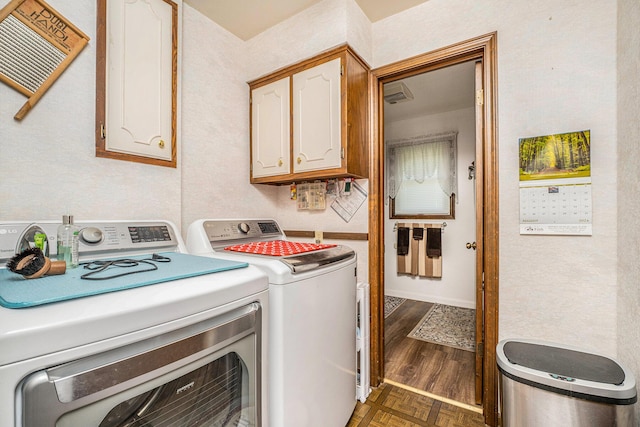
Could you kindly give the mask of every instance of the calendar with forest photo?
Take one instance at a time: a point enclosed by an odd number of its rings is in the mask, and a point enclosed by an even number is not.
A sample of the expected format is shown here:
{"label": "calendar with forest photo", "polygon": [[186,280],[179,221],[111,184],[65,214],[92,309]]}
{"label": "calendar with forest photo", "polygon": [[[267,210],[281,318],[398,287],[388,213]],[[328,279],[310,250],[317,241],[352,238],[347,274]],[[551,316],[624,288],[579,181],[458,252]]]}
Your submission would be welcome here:
{"label": "calendar with forest photo", "polygon": [[520,181],[546,179],[590,177],[590,130],[575,132],[526,138],[520,139],[519,161],[520,165]]}
{"label": "calendar with forest photo", "polygon": [[520,221],[520,234],[530,234],[592,235],[591,163],[590,144],[590,130],[584,130],[575,132],[523,138],[519,140]]}

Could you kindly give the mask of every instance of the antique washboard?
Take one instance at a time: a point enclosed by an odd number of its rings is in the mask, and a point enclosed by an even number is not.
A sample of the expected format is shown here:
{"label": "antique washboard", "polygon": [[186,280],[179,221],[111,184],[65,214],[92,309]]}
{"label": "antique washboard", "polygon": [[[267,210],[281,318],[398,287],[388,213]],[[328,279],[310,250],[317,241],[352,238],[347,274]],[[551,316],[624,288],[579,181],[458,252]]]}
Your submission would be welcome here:
{"label": "antique washboard", "polygon": [[0,11],[0,79],[29,98],[13,118],[20,121],[39,100],[46,91],[75,58],[88,42],[89,38],[54,9],[42,0],[13,0]]}

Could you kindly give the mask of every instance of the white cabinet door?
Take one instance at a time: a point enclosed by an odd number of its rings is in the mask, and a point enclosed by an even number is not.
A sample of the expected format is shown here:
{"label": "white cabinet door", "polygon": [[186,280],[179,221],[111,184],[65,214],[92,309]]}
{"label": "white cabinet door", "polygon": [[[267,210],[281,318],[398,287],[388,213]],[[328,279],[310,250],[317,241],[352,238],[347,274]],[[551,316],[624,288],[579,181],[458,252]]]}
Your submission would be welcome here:
{"label": "white cabinet door", "polygon": [[106,62],[107,66],[106,81],[106,135],[105,150],[165,160],[172,160],[172,110],[173,66],[172,21],[174,5],[163,0],[107,1],[107,41]]}
{"label": "white cabinet door", "polygon": [[293,125],[294,139],[293,144],[294,166],[294,172],[302,172],[336,168],[341,166],[341,60],[338,58],[293,75]]}
{"label": "white cabinet door", "polygon": [[251,96],[252,100],[251,112],[252,174],[253,178],[286,174],[290,173],[290,78],[288,77],[252,90]]}

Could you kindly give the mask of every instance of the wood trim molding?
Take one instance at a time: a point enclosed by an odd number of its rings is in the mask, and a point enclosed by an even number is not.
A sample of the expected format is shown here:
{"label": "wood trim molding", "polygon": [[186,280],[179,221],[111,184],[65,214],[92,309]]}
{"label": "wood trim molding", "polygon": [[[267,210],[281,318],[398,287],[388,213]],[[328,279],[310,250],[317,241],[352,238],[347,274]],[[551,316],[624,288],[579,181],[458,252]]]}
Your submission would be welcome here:
{"label": "wood trim molding", "polygon": [[[329,232],[323,231],[323,238],[333,240],[347,240],[368,241],[368,233],[339,232]],[[288,237],[309,238],[315,238],[315,231],[297,230],[283,230],[284,234]]]}
{"label": "wood trim molding", "polygon": [[308,69],[332,59],[343,56],[344,52],[348,52],[363,68],[370,69],[370,67],[348,44],[344,43],[330,48],[311,57],[283,67],[260,77],[251,80],[247,84],[252,88],[256,88],[299,72]]}
{"label": "wood trim molding", "polygon": [[383,382],[384,374],[384,262],[384,243],[383,193],[384,159],[383,146],[384,124],[382,99],[384,83],[466,61],[477,60],[482,61],[484,94],[483,123],[483,142],[481,155],[485,160],[483,167],[484,208],[482,213],[484,226],[483,248],[484,252],[484,323],[485,327],[482,404],[486,424],[495,427],[498,423],[498,377],[495,352],[498,339],[498,284],[499,238],[498,197],[499,184],[498,177],[497,108],[497,62],[496,58],[497,36],[494,32],[372,70],[370,82],[371,98],[371,166],[369,188],[369,260],[369,270],[371,317],[370,341],[371,345],[371,385],[376,386]]}
{"label": "wood trim molding", "polygon": [[484,270],[485,306],[484,319],[485,323],[484,376],[484,388],[483,405],[485,413],[485,422],[491,426],[498,426],[498,383],[499,377],[497,369],[496,348],[498,341],[499,324],[498,319],[499,297],[499,175],[497,129],[497,36],[494,32],[486,40],[483,44],[484,86],[484,146],[483,155],[485,160],[484,169]]}
{"label": "wood trim molding", "polygon": [[449,199],[449,214],[438,215],[416,214],[411,215],[403,214],[396,214],[395,209],[395,198],[390,199],[390,219],[415,219],[420,220],[443,219],[455,219],[455,193],[452,193]]}
{"label": "wood trim molding", "polygon": [[384,159],[383,155],[384,145],[379,143],[384,132],[383,120],[380,111],[383,97],[379,79],[374,70],[370,75],[369,88],[371,94],[370,101],[370,133],[371,137],[370,150],[369,191],[368,199],[369,205],[369,245],[368,249],[369,259],[370,307],[370,382],[372,386],[377,386],[384,381],[384,326],[383,322],[384,308],[384,262],[380,262],[384,259],[384,199]]}

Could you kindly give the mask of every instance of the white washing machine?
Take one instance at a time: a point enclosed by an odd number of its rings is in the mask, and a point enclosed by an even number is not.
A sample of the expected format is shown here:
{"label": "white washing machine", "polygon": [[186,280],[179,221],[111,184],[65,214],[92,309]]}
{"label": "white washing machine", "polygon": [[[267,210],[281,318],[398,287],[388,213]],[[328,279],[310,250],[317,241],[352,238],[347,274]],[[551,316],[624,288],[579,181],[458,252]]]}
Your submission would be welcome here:
{"label": "white washing machine", "polygon": [[130,425],[172,425],[267,426],[268,418],[265,395],[267,383],[262,365],[267,360],[268,277],[257,268],[240,262],[189,255],[174,225],[166,221],[104,221],[76,222],[80,229],[80,266],[63,274],[27,279],[8,270],[5,263],[37,242],[55,260],[57,223],[50,221],[0,222],[0,417],[2,427],[100,426],[111,427]]}
{"label": "white washing machine", "polygon": [[300,244],[288,241],[275,220],[226,220],[204,219],[190,224],[187,234],[187,249],[191,254],[211,256],[250,263],[266,273],[269,278],[269,296],[270,312],[269,319],[270,343],[268,372],[270,425],[274,427],[344,427],[352,415],[356,402],[356,359],[355,340],[356,318],[356,253],[346,246]]}

